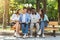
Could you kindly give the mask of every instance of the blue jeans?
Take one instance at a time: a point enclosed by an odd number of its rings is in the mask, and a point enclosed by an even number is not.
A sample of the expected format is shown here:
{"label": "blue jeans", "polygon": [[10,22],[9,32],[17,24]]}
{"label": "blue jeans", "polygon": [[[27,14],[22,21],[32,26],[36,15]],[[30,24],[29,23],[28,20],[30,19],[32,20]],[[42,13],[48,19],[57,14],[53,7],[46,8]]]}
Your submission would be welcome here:
{"label": "blue jeans", "polygon": [[44,27],[47,27],[48,23],[45,21],[41,21],[40,24],[40,28],[43,35],[44,32]]}
{"label": "blue jeans", "polygon": [[29,29],[28,24],[24,23],[20,25],[22,26],[22,32],[23,34],[27,34],[28,32],[28,27]]}

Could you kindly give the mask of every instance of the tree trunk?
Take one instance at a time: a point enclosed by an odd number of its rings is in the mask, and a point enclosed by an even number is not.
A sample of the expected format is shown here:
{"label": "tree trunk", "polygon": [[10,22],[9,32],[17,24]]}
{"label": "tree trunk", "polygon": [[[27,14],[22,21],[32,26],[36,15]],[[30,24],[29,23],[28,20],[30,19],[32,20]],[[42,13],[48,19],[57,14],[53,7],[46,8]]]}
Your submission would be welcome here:
{"label": "tree trunk", "polygon": [[8,15],[7,17],[8,13],[8,1],[10,0],[4,0],[4,9],[3,20],[3,29],[5,29],[7,25],[7,21]]}
{"label": "tree trunk", "polygon": [[10,19],[9,10],[9,0],[8,0],[7,5],[7,13],[8,25],[10,23]]}
{"label": "tree trunk", "polygon": [[44,13],[46,13],[46,1],[48,0],[42,0],[43,6]]}
{"label": "tree trunk", "polygon": [[40,8],[40,0],[36,0],[36,10],[37,12]]}
{"label": "tree trunk", "polygon": [[58,16],[58,23],[60,26],[60,0],[58,0],[58,13],[59,11]]}

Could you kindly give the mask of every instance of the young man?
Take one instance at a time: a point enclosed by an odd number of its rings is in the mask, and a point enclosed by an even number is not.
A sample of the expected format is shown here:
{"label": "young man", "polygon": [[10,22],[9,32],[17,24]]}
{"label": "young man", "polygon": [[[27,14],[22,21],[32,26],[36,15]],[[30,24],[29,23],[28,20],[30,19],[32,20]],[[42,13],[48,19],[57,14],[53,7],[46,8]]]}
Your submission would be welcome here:
{"label": "young man", "polygon": [[[31,27],[30,25],[31,36],[29,37],[32,37],[33,31],[32,32],[34,25],[35,25],[37,29],[36,30],[37,34],[38,34],[39,28],[39,22],[40,16],[37,12],[36,14],[35,8],[32,8],[31,11],[32,12],[31,17]],[[38,35],[36,36],[39,37]]]}
{"label": "young man", "polygon": [[23,38],[26,38],[28,33],[28,30],[29,26],[28,25],[30,21],[30,17],[28,13],[27,12],[27,8],[25,6],[23,9],[23,12],[20,16],[20,21],[22,28],[22,33],[24,34]]}

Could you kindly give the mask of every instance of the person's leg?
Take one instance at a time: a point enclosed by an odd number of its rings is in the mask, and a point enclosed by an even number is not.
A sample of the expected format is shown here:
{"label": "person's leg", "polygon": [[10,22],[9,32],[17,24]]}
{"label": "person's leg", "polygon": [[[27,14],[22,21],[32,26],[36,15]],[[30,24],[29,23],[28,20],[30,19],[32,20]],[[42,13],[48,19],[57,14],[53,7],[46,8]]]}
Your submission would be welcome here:
{"label": "person's leg", "polygon": [[28,35],[30,32],[30,23],[27,25],[29,26],[28,29]]}
{"label": "person's leg", "polygon": [[15,34],[13,34],[17,37],[21,37],[19,34],[20,27],[19,22],[15,22],[17,23],[14,25],[16,29]]}
{"label": "person's leg", "polygon": [[25,31],[26,34],[28,34],[28,26],[29,28],[28,24],[26,24]]}
{"label": "person's leg", "polygon": [[31,23],[30,28],[30,32],[31,36],[29,37],[32,37],[33,31],[34,23]]}
{"label": "person's leg", "polygon": [[12,30],[14,30],[14,35],[16,38],[17,33],[16,32],[16,25],[15,23],[12,27]]}
{"label": "person's leg", "polygon": [[36,28],[37,28],[36,32],[38,33],[39,31],[39,27],[40,29],[39,24],[40,23],[36,23]]}
{"label": "person's leg", "polygon": [[37,24],[36,22],[36,29],[37,27],[36,33],[37,31],[37,36],[38,38],[41,33],[40,27],[38,22]]}
{"label": "person's leg", "polygon": [[25,26],[24,33],[23,39],[24,38],[28,37],[28,24],[23,25]]}
{"label": "person's leg", "polygon": [[44,21],[41,21],[41,29],[42,37],[46,37],[44,35],[44,29],[45,25]]}
{"label": "person's leg", "polygon": [[20,25],[18,21],[16,24],[16,33],[18,33],[19,35]]}
{"label": "person's leg", "polygon": [[47,28],[48,23],[44,21],[42,21],[40,27],[41,25],[41,30],[43,35],[44,33],[44,27],[46,26]]}
{"label": "person's leg", "polygon": [[25,30],[26,37],[28,37],[28,28],[29,28],[28,24],[24,24],[26,25]]}
{"label": "person's leg", "polygon": [[22,32],[24,35],[25,31],[24,33],[25,29],[25,24],[21,24],[22,28]]}
{"label": "person's leg", "polygon": [[43,35],[44,32],[44,22],[42,20],[41,25],[41,29]]}

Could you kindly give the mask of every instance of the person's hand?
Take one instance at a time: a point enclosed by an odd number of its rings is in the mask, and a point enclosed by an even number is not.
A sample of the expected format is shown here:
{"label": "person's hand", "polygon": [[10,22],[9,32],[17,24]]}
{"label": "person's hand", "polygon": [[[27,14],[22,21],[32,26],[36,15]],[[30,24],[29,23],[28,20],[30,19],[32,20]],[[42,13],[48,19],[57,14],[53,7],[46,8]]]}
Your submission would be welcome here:
{"label": "person's hand", "polygon": [[49,21],[46,22],[49,23]]}
{"label": "person's hand", "polygon": [[46,20],[47,24],[48,23],[50,22]]}

